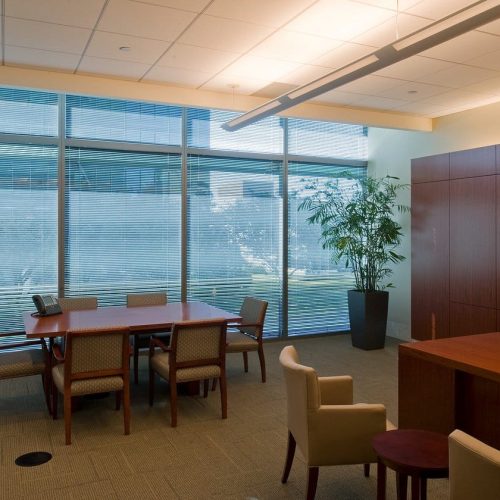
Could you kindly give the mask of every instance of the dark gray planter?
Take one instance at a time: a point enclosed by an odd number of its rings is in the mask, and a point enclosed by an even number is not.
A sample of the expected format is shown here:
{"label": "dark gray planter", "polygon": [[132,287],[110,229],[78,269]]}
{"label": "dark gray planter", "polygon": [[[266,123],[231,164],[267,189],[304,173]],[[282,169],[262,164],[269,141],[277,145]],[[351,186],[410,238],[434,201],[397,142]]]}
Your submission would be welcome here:
{"label": "dark gray planter", "polygon": [[384,348],[387,322],[388,302],[389,293],[386,291],[377,291],[363,292],[355,290],[348,290],[348,303],[352,342],[352,346],[366,350],[380,349]]}

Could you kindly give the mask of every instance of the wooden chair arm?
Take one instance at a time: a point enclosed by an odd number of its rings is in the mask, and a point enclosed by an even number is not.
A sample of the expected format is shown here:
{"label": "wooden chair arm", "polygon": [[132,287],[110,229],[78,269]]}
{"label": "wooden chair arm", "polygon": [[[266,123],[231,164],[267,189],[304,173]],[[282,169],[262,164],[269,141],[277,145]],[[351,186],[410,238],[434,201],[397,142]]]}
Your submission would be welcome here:
{"label": "wooden chair arm", "polygon": [[55,359],[59,362],[64,362],[64,356],[62,353],[61,348],[59,344],[54,344],[52,348],[52,353]]}
{"label": "wooden chair arm", "polygon": [[[19,342],[15,342],[8,344],[0,345],[0,350],[3,350],[28,346],[35,345],[46,347],[46,345],[42,339],[36,339],[34,340],[20,340]],[[0,337],[17,337],[24,338],[25,332],[14,331],[12,332],[4,332],[0,333]]]}

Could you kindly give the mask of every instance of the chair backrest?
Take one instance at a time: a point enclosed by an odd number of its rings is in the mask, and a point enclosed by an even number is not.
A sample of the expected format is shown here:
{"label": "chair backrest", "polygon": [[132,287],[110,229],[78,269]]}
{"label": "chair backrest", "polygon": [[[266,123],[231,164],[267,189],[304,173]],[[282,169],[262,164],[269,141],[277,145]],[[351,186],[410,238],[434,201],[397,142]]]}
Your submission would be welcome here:
{"label": "chair backrest", "polygon": [[158,305],[167,305],[167,294],[164,292],[154,292],[152,293],[147,293],[127,294],[127,307],[149,306]]}
{"label": "chair backrest", "polygon": [[70,311],[81,310],[96,309],[98,306],[98,298],[94,296],[81,296],[79,297],[72,297],[58,298],[58,301],[63,311]]}
{"label": "chair backrest", "polygon": [[497,500],[500,496],[500,451],[459,430],[454,430],[449,437],[449,458],[450,500],[468,500],[477,498],[483,500]]}
{"label": "chair backrest", "polygon": [[285,346],[280,354],[279,360],[282,367],[285,379],[287,396],[287,413],[288,427],[302,451],[307,450],[308,436],[308,412],[319,408],[320,404],[320,397],[317,374],[314,369],[300,364],[298,354],[296,350],[293,346]]}
{"label": "chair backrest", "polygon": [[172,326],[170,363],[170,367],[174,369],[187,367],[213,365],[225,366],[226,322],[224,319],[219,318],[217,319],[202,321],[188,321],[176,323]]}
{"label": "chair backrest", "polygon": [[268,302],[248,296],[243,301],[240,311],[240,315],[242,319],[242,324],[257,324],[257,327],[253,326],[243,327],[245,326],[240,327],[240,331],[259,337],[262,335],[266,312],[268,306]]}
{"label": "chair backrest", "polygon": [[128,374],[129,368],[129,327],[116,326],[99,329],[84,329],[68,331],[65,337],[66,341],[65,356],[65,381]]}

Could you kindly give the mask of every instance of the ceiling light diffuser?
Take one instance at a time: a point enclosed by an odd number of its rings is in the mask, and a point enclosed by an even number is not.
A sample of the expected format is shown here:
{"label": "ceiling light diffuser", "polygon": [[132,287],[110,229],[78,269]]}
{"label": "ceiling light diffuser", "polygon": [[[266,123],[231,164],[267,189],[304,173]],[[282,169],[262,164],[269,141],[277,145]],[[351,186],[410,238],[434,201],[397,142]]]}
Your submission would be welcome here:
{"label": "ceiling light diffuser", "polygon": [[370,74],[374,72],[417,54],[500,18],[500,0],[484,0],[475,3],[430,25],[375,51],[371,54],[355,61],[311,82],[301,86],[266,103],[222,125],[225,130],[232,131],[237,130],[256,121],[294,106],[300,103]]}

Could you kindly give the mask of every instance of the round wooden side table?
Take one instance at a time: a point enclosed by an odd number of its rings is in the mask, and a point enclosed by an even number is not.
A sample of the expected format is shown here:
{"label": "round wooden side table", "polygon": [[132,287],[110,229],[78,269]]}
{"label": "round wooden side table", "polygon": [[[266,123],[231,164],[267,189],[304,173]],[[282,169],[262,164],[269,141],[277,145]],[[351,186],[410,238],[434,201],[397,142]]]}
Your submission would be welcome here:
{"label": "round wooden side table", "polygon": [[384,432],[375,436],[372,441],[372,445],[378,457],[377,480],[377,500],[385,500],[386,490],[386,467],[393,469],[396,473],[397,500],[407,500],[407,479],[411,476],[411,500],[427,500],[427,479],[434,478],[448,478],[448,436],[429,431],[408,429],[402,429]]}

